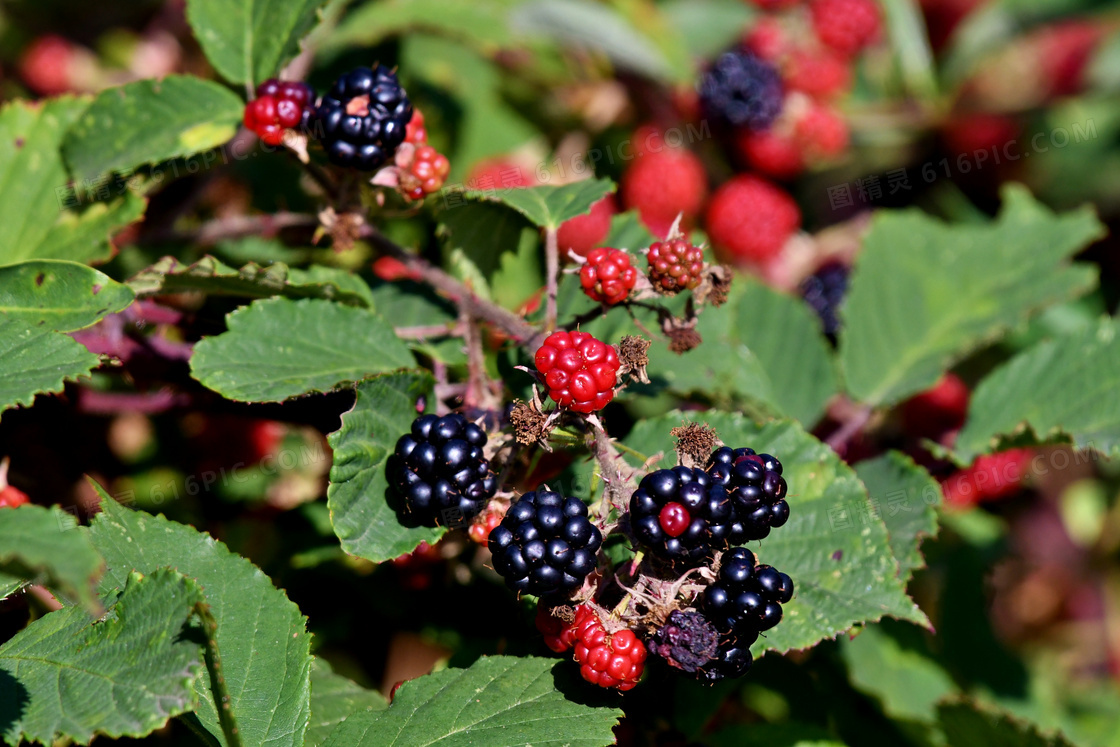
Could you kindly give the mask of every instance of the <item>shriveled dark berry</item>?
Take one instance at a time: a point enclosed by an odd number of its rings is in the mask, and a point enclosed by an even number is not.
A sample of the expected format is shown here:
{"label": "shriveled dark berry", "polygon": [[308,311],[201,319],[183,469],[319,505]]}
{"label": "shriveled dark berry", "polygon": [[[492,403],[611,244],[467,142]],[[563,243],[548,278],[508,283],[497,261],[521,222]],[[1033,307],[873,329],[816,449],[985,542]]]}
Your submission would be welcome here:
{"label": "shriveled dark berry", "polygon": [[414,420],[410,433],[401,436],[387,462],[386,473],[390,491],[397,499],[403,512],[419,523],[427,525],[448,525],[466,521],[476,515],[496,492],[497,481],[483,452],[488,437],[481,428],[457,413],[445,416],[425,415]]}
{"label": "shriveled dark berry", "polygon": [[589,520],[586,505],[578,499],[543,490],[524,493],[508,510],[504,519],[489,535],[488,545],[493,555],[494,568],[513,591],[541,596],[565,594],[579,588],[586,577],[596,567],[596,554],[602,543],[602,533]]}
{"label": "shriveled dark berry", "polygon": [[676,610],[671,613],[664,624],[653,632],[648,645],[649,651],[665,660],[668,665],[683,672],[689,673],[701,681],[714,682],[727,677],[738,677],[750,669],[753,659],[749,649],[758,634],[741,636],[733,632],[720,632],[704,614],[696,610]]}

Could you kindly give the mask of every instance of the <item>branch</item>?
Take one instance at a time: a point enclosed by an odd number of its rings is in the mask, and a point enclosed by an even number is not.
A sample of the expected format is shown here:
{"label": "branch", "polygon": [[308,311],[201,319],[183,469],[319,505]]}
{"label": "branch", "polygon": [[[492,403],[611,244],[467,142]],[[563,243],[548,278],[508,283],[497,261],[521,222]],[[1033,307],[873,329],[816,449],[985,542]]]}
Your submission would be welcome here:
{"label": "branch", "polygon": [[557,317],[557,306],[559,263],[558,240],[558,230],[554,228],[547,228],[545,236],[546,274],[547,292],[545,326],[546,331],[550,333],[556,329]]}
{"label": "branch", "polygon": [[285,228],[292,227],[311,227],[319,225],[319,219],[315,215],[285,212],[271,214],[237,215],[211,221],[203,224],[196,229],[187,231],[167,231],[155,232],[142,238],[141,244],[166,243],[196,243],[205,246],[212,245],[224,240],[254,235],[272,235]]}
{"label": "branch", "polygon": [[843,457],[852,439],[858,435],[871,419],[874,410],[869,406],[861,406],[853,412],[827,440],[826,444]]}

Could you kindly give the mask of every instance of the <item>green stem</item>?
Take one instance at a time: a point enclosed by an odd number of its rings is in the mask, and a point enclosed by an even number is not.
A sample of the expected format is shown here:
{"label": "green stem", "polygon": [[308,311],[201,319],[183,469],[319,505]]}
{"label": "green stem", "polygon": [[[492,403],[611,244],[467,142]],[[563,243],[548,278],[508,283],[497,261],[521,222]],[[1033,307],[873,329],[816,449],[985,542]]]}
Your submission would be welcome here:
{"label": "green stem", "polygon": [[621,451],[641,460],[643,464],[648,461],[649,457],[620,442],[615,441],[613,445]]}
{"label": "green stem", "polygon": [[209,674],[212,692],[220,723],[227,747],[243,747],[235,717],[232,711],[232,701],[222,671],[221,660],[216,638],[217,624],[208,604],[200,602],[195,605],[194,611],[200,616],[207,639],[204,654],[205,663]]}

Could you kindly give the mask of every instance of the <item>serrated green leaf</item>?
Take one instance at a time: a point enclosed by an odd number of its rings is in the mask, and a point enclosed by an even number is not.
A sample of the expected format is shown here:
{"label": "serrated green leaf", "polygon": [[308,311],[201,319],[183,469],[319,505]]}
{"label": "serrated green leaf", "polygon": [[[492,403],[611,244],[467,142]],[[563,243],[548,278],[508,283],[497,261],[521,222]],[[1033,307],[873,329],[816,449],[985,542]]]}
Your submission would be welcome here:
{"label": "serrated green leaf", "polygon": [[548,38],[568,46],[595,51],[607,57],[618,67],[659,80],[676,81],[688,79],[692,72],[687,64],[676,70],[665,54],[651,38],[635,29],[628,19],[610,6],[586,0],[532,0],[521,5],[511,16],[510,25],[516,32]]}
{"label": "serrated green leaf", "polygon": [[179,262],[175,257],[167,256],[133,276],[127,283],[139,296],[147,296],[188,291],[255,298],[278,296],[296,299],[311,298],[330,300],[353,306],[372,307],[372,298],[368,285],[358,276],[341,269],[315,266],[307,270],[294,269],[278,262],[263,266],[252,261],[238,269],[228,266],[212,256],[207,256],[189,265]]}
{"label": "serrated green leaf", "polygon": [[309,33],[315,23],[318,11],[326,4],[325,0],[188,0],[187,5],[187,18],[204,52],[215,69],[231,82],[255,85],[278,74],[283,65],[298,53],[300,40]]}
{"label": "serrated green leaf", "polygon": [[933,660],[917,651],[905,648],[878,625],[870,625],[852,639],[842,639],[840,649],[841,655],[847,666],[852,684],[857,689],[877,699],[885,712],[890,718],[931,723],[937,720],[936,702],[959,691],[949,674]]}
{"label": "serrated green leaf", "polygon": [[18,405],[30,406],[38,393],[62,392],[65,381],[72,381],[88,374],[99,362],[98,356],[90,352],[82,345],[66,335],[52,331],[46,327],[29,328],[24,321],[12,319],[0,313],[0,411]]}
{"label": "serrated green leaf", "polygon": [[107,315],[125,309],[135,299],[132,290],[99,271],[78,263],[58,260],[31,260],[0,268],[0,313],[31,327],[42,327],[49,330],[68,332],[88,327]]}
{"label": "serrated green leaf", "polygon": [[408,371],[378,377],[358,383],[355,406],[342,416],[342,428],[328,436],[334,459],[330,472],[330,482],[327,493],[333,527],[347,553],[376,562],[382,562],[412,551],[423,541],[433,543],[447,531],[445,527],[407,527],[402,525],[397,514],[386,498],[385,462],[402,434],[409,432],[413,420],[418,416],[416,405],[419,398],[428,394],[434,384],[430,375],[422,371]]}
{"label": "serrated green leaf", "polygon": [[[396,281],[377,284],[372,290],[375,307],[381,309],[391,309],[395,326],[400,327],[448,325],[449,330],[458,318],[457,310],[447,300],[436,295],[430,287],[409,281]],[[466,353],[461,339],[450,337],[442,341],[426,340],[406,340],[410,348],[450,365],[466,363]]]}
{"label": "serrated green leaf", "polygon": [[855,465],[856,474],[865,485],[872,503],[886,524],[892,552],[899,563],[901,581],[906,585],[914,571],[925,567],[925,562],[920,550],[923,539],[935,537],[938,529],[937,508],[941,505],[942,491],[939,485],[925,469],[916,464],[907,456],[899,452],[892,451],[884,455]]}
{"label": "serrated green leaf", "polygon": [[413,365],[413,357],[383,319],[367,310],[350,307],[324,300],[275,298],[256,301],[227,315],[228,332],[205,338],[196,345],[191,360],[192,376],[208,387],[231,399],[257,402],[280,401],[313,391],[325,391],[380,373]]}
{"label": "serrated green leaf", "polygon": [[615,190],[615,185],[610,179],[589,179],[561,186],[545,186],[511,189],[500,191],[468,191],[464,193],[464,198],[501,203],[519,212],[535,225],[545,228],[557,228],[566,220],[589,212],[592,205]]}
{"label": "serrated green leaf", "polygon": [[419,30],[460,39],[491,49],[509,45],[512,39],[509,29],[508,13],[524,0],[478,0],[467,5],[458,0],[390,0],[359,6],[344,19],[326,41],[323,49],[334,50],[354,45],[373,46],[388,37],[411,31]]}
{"label": "serrated green leaf", "polygon": [[518,248],[523,230],[533,230],[528,221],[517,211],[493,202],[472,202],[440,211],[438,218],[448,252],[458,248],[476,265],[485,278],[490,279],[500,266],[503,255]]}
{"label": "serrated green leaf", "polygon": [[1069,264],[1068,258],[1104,232],[1090,207],[1058,216],[1037,202],[1021,187],[1011,186],[1004,190],[1004,207],[997,219],[989,224],[947,225],[916,210],[883,212],[876,216],[852,275],[851,287],[842,315],[840,358],[849,391],[860,401],[874,405],[889,405],[932,385],[951,364],[1047,304],[1082,294],[1096,285],[1096,270],[1090,266]]}
{"label": "serrated green leaf", "polygon": [[824,729],[812,725],[795,723],[773,724],[762,724],[738,725],[719,731],[704,741],[711,747],[739,747],[746,745],[753,747],[845,747],[845,743]]}
{"label": "serrated green leaf", "polygon": [[85,185],[77,185],[73,193],[68,186],[69,177],[59,149],[66,131],[89,105],[90,98],[63,97],[35,104],[19,101],[8,103],[0,112],[0,142],[12,144],[0,153],[0,265],[36,258],[66,259],[83,262],[107,259],[112,254],[108,240],[111,233],[136,220],[143,214],[147,202],[130,192],[110,202],[93,202],[80,209],[73,209],[76,195],[79,203],[88,196]]}
{"label": "serrated green leaf", "polygon": [[641,220],[637,210],[631,210],[612,216],[610,230],[602,245],[606,246],[626,249],[634,251],[648,247],[657,240]]}
{"label": "serrated green leaf", "polygon": [[783,464],[791,513],[788,523],[751,548],[761,560],[792,576],[796,589],[794,599],[784,607],[784,619],[753,646],[755,652],[804,649],[831,638],[859,623],[876,622],[885,615],[928,626],[926,615],[910,600],[898,575],[898,564],[892,554],[886,527],[872,509],[866,491],[850,467],[843,463],[833,450],[810,435],[794,421],[773,421],[761,426],[737,414],[709,411],[702,414],[673,412],[659,418],[639,422],[625,442],[642,454],[672,453],[670,430],[685,420],[708,423],[725,443],[775,455]]}
{"label": "serrated green leaf", "polygon": [[49,508],[28,504],[14,508],[5,509],[0,527],[0,587],[14,579],[45,585],[82,604],[90,611],[98,611],[94,590],[103,569],[103,560],[83,532],[77,531],[75,518],[55,506]]}
{"label": "serrated green leaf", "polygon": [[973,701],[962,700],[943,704],[938,709],[939,722],[949,744],[955,747],[1074,747],[1060,732],[1045,733],[1032,723],[1018,719],[1004,711]]}
{"label": "serrated green leaf", "polygon": [[127,173],[138,167],[178,157],[188,156],[222,145],[233,136],[243,115],[244,101],[222,85],[191,76],[173,75],[159,80],[146,79],[102,91],[68,131],[63,142],[63,153],[77,180],[102,180],[113,172]]}
{"label": "serrated green leaf", "polygon": [[337,727],[323,745],[327,747],[381,747],[387,745],[439,745],[446,747],[473,745],[513,745],[597,747],[615,742],[612,729],[622,715],[618,708],[588,705],[568,698],[557,688],[555,671],[566,665],[550,658],[493,656],[481,658],[468,669],[446,669],[402,684],[389,709],[355,714]]}
{"label": "serrated green leaf", "polygon": [[1120,376],[1120,325],[1107,317],[1087,329],[1033,346],[993,371],[977,386],[970,403],[969,416],[954,446],[957,458],[968,464],[977,456],[994,449],[1000,435],[1013,436],[1027,428],[1041,439],[1069,438],[1078,449],[1090,448],[1109,456],[1120,452],[1120,404],[1113,395]]}
{"label": "serrated green leaf", "polygon": [[161,727],[172,717],[192,710],[196,696],[192,685],[200,668],[200,646],[184,636],[186,623],[204,598],[197,584],[169,569],[156,569],[148,575],[124,574],[121,593],[104,618],[96,619],[80,607],[63,608],[38,619],[0,648],[0,720],[7,744],[16,745],[23,739],[50,744],[61,738],[86,745],[96,735],[141,737]]}
{"label": "serrated green leaf", "polygon": [[[123,586],[131,570],[152,574],[158,568],[170,566],[197,582],[206,592],[206,601],[217,624],[217,640],[225,682],[231,697],[230,705],[245,745],[301,746],[309,717],[310,637],[299,609],[251,562],[230,552],[224,544],[189,526],[120,506],[94,483],[101,500],[101,512],[94,519],[89,531],[92,542],[104,557],[108,568],[102,582],[102,590]],[[199,721],[219,745],[225,745],[214,698],[204,672],[195,684],[201,695],[195,711]]]}
{"label": "serrated green leaf", "polygon": [[317,747],[324,742],[335,727],[353,714],[369,710],[383,710],[388,707],[388,702],[379,692],[361,687],[345,677],[334,673],[328,663],[317,657],[312,660],[311,673],[311,718],[303,747]]}

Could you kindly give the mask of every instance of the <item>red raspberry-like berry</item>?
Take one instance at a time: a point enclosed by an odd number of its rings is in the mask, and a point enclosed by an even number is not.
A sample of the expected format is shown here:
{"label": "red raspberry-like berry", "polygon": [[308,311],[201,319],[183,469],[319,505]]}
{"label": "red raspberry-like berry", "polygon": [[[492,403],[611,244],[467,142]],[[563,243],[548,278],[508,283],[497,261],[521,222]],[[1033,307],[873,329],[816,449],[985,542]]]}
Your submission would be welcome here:
{"label": "red raspberry-like berry", "polygon": [[649,266],[649,279],[656,289],[663,294],[672,295],[683,290],[693,290],[699,285],[704,266],[703,250],[684,238],[679,238],[655,243],[650,246],[647,255]]}
{"label": "red raspberry-like berry", "polygon": [[843,55],[852,56],[876,40],[880,32],[881,22],[880,12],[876,0],[813,0],[810,6],[813,29],[821,42]]}
{"label": "red raspberry-like berry", "polygon": [[776,127],[765,131],[755,131],[744,129],[737,134],[736,143],[741,157],[759,172],[776,179],[790,179],[801,173],[805,168],[805,160],[799,144],[787,133],[779,132]]}
{"label": "red raspberry-like berry", "polygon": [[575,645],[576,637],[576,623],[587,618],[587,614],[593,614],[590,608],[581,605],[576,611],[576,616],[573,621],[567,622],[551,613],[552,608],[544,604],[538,604],[535,620],[535,625],[542,634],[545,643],[553,652],[560,653],[568,651]]}
{"label": "red raspberry-like berry", "polygon": [[799,4],[801,0],[749,0],[751,4],[765,11],[778,11],[793,7]]}
{"label": "red raspberry-like berry", "polygon": [[762,59],[776,64],[787,54],[790,44],[790,37],[783,25],[778,19],[772,16],[765,16],[756,23],[745,36],[743,40],[744,45]]}
{"label": "red raspberry-like berry", "polygon": [[580,674],[585,680],[601,687],[626,691],[632,689],[641,678],[647,653],[645,646],[630,629],[624,629],[609,634],[596,613],[586,606],[577,607],[576,618],[573,624],[575,639],[573,658],[580,666]]}
{"label": "red raspberry-like berry", "polygon": [[1078,20],[1070,20],[1043,27],[1034,35],[1049,92],[1053,96],[1073,95],[1081,91],[1085,84],[1085,72],[1106,30],[1101,24]]}
{"label": "red raspberry-like berry", "polygon": [[427,143],[427,134],[424,117],[422,113],[419,109],[414,107],[412,117],[406,128],[405,142],[409,142],[415,145],[422,145]]}
{"label": "red raspberry-like berry", "polygon": [[409,280],[419,280],[419,274],[409,268],[401,261],[393,257],[383,256],[375,260],[372,264],[372,269],[375,275],[382,280],[386,281]]}
{"label": "red raspberry-like berry", "polygon": [[938,438],[946,432],[958,429],[964,424],[970,400],[970,392],[964,381],[954,374],[948,372],[934,387],[913,397],[904,403],[902,410],[903,426],[908,433],[916,437]]}
{"label": "red raspberry-like berry", "polygon": [[670,147],[658,138],[647,139],[644,144],[648,148],[637,157],[621,178],[621,196],[626,206],[638,209],[643,222],[656,236],[665,237],[677,217],[681,213],[686,226],[700,213],[707,191],[707,180],[703,165],[697,156],[688,150]]}
{"label": "red raspberry-like berry", "polygon": [[544,377],[549,390],[549,396],[560,405],[569,407],[576,412],[589,413],[603,409],[613,398],[617,373],[621,365],[615,348],[596,339],[590,333],[559,331],[550,335],[536,352],[535,361],[537,369]]}
{"label": "red raspberry-like berry", "polygon": [[269,79],[260,84],[256,89],[257,97],[247,105],[244,113],[243,122],[246,128],[256,133],[261,140],[270,145],[279,145],[283,142],[285,130],[297,127],[304,123],[310,112],[314,97],[313,91],[305,84],[300,82]]}
{"label": "red raspberry-like berry", "polygon": [[478,162],[470,171],[465,181],[467,189],[478,190],[488,190],[518,188],[533,186],[535,182],[532,172],[512,160],[499,157]]}
{"label": "red raspberry-like berry", "polygon": [[498,511],[486,511],[476,518],[467,531],[471,539],[484,547],[488,545],[488,538],[491,531],[495,528],[500,525],[504,514]]}
{"label": "red raspberry-like berry", "polygon": [[795,137],[806,156],[810,159],[830,159],[840,155],[848,148],[849,132],[847,124],[843,117],[833,109],[827,106],[815,104],[799,118],[795,125]]}
{"label": "red raspberry-like berry", "polygon": [[400,179],[402,193],[408,198],[414,200],[422,199],[426,195],[438,192],[443,185],[450,170],[449,160],[429,145],[416,146],[407,166],[402,169]]}
{"label": "red raspberry-like berry", "polygon": [[0,490],[0,508],[14,508],[29,503],[30,501],[27,495],[15,487],[9,485]]}
{"label": "red raspberry-like berry", "polygon": [[610,230],[612,217],[616,211],[613,195],[608,195],[592,205],[589,214],[577,216],[566,221],[559,227],[557,234],[558,249],[562,257],[571,251],[580,256],[585,257],[606,238]]}
{"label": "red raspberry-like berry", "polygon": [[1006,154],[1005,149],[1009,143],[1017,142],[1021,134],[1021,127],[1016,119],[1002,114],[976,113],[953,117],[946,123],[942,133],[942,139],[949,152],[955,155],[966,155],[970,157],[977,151],[998,148],[1000,153]]}
{"label": "red raspberry-like berry", "polygon": [[800,49],[791,53],[783,75],[787,90],[799,91],[816,98],[827,99],[843,93],[849,88],[851,81],[851,72],[850,63],[843,56],[825,49]]}
{"label": "red raspberry-like berry", "polygon": [[73,44],[63,37],[56,35],[45,35],[35,40],[20,56],[19,65],[20,75],[28,87],[41,96],[52,96],[67,92],[72,88],[72,71],[75,54]]}
{"label": "red raspberry-like berry", "polygon": [[753,175],[741,175],[726,182],[713,196],[707,212],[708,233],[714,243],[737,261],[763,264],[778,255],[785,243],[799,227],[801,218],[800,211],[793,199],[783,190],[771,183]]}
{"label": "red raspberry-like berry", "polygon": [[943,481],[942,488],[946,504],[961,507],[970,506],[1007,497],[1016,493],[1021,488],[1023,479],[1027,476],[1034,453],[1032,449],[1013,449],[1007,451],[978,457],[971,465]]}
{"label": "red raspberry-like berry", "polygon": [[594,301],[610,305],[614,305],[625,300],[635,285],[638,275],[637,271],[631,264],[630,255],[625,251],[609,248],[596,248],[587,255],[587,262],[580,268],[580,282],[585,294]]}

